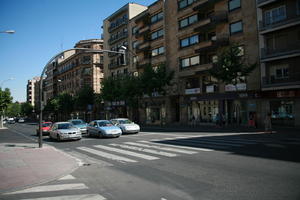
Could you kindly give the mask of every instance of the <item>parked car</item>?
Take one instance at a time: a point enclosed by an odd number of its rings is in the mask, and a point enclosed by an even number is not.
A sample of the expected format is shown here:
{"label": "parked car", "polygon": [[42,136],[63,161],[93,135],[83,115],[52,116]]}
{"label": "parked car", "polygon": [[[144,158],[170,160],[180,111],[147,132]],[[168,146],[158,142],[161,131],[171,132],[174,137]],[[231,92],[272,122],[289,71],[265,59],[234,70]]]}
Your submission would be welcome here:
{"label": "parked car", "polygon": [[[49,131],[52,125],[52,122],[43,122],[42,125],[42,135],[49,135]],[[39,134],[39,126],[36,130],[37,137]]]}
{"label": "parked car", "polygon": [[80,119],[72,119],[67,121],[70,122],[76,127],[79,128],[82,134],[86,134],[87,130],[87,123]]}
{"label": "parked car", "polygon": [[15,119],[13,118],[9,118],[7,121],[8,124],[15,124]]}
{"label": "parked car", "polygon": [[79,140],[83,137],[82,136],[80,129],[76,128],[72,123],[68,122],[55,122],[51,127],[49,131],[49,134],[50,138],[55,139],[59,141],[66,140]]}
{"label": "parked car", "polygon": [[119,127],[122,131],[122,133],[138,133],[140,130],[140,126],[137,124],[136,124],[130,120],[126,118],[118,118],[114,119],[111,119],[111,122],[115,125]]}
{"label": "parked car", "polygon": [[26,121],[22,118],[19,118],[18,121],[18,123],[24,123]]}
{"label": "parked car", "polygon": [[93,120],[95,121],[90,122],[87,128],[87,132],[88,136],[108,137],[120,137],[121,133],[122,135],[122,130],[118,127],[113,125],[113,124],[111,121],[107,120]]}

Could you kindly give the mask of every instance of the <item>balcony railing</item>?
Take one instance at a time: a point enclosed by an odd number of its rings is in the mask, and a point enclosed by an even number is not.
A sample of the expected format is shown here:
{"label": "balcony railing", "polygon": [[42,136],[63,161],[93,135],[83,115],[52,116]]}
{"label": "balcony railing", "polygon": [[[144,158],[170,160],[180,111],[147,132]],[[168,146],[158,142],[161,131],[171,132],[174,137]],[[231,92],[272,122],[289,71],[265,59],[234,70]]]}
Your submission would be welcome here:
{"label": "balcony railing", "polygon": [[116,29],[122,25],[124,25],[128,23],[128,19],[126,18],[124,19],[123,19],[120,21],[115,23],[114,26],[110,26],[108,29],[109,32],[111,32]]}
{"label": "balcony railing", "polygon": [[143,27],[136,32],[135,35],[136,38],[141,36],[150,32],[150,27],[149,26],[145,26]]}
{"label": "balcony railing", "polygon": [[290,17],[280,21],[268,24],[267,25],[266,20],[263,20],[259,21],[259,29],[260,31],[271,30],[276,28],[276,29],[281,27],[285,28],[287,26],[295,24],[300,24],[300,16],[292,16]]}
{"label": "balcony railing", "polygon": [[261,58],[264,59],[275,57],[288,55],[292,54],[296,54],[300,53],[300,43],[295,43],[293,44],[288,44],[286,48],[280,48],[274,49],[262,48],[261,51]]}
{"label": "balcony railing", "polygon": [[228,11],[217,11],[211,16],[203,19],[198,22],[200,24],[194,30],[195,32],[199,32],[203,30],[206,31],[210,28],[216,26],[218,24],[223,23],[228,21]]}
{"label": "balcony railing", "polygon": [[292,77],[288,77],[280,79],[277,79],[273,76],[268,76],[262,77],[262,87],[274,87],[287,86],[296,85],[300,85],[300,72],[296,73],[294,73]]}
{"label": "balcony railing", "polygon": [[128,37],[128,32],[124,32],[120,34],[116,37],[112,38],[109,39],[109,43],[110,45],[118,41],[127,37]]}
{"label": "balcony railing", "polygon": [[278,1],[276,0],[257,0],[257,6],[260,7],[267,4],[272,3]]}
{"label": "balcony railing", "polygon": [[221,0],[207,0],[199,4],[192,9],[195,11],[200,11],[200,12],[205,10],[209,10],[207,9],[214,6],[213,5],[219,1]]}
{"label": "balcony railing", "polygon": [[216,37],[211,38],[211,40],[205,41],[200,43],[200,44],[199,48],[195,50],[196,53],[200,53],[203,52],[217,49],[219,47],[225,46],[229,45],[229,35],[223,34],[225,35],[220,35]]}

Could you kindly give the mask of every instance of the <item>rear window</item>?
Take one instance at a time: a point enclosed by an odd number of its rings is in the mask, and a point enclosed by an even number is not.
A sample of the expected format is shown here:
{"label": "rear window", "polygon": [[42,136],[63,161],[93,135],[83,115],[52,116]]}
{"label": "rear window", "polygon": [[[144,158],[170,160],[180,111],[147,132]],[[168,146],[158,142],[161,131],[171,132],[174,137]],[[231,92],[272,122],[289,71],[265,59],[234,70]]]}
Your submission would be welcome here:
{"label": "rear window", "polygon": [[66,123],[64,124],[58,124],[58,129],[68,129],[73,127],[74,126],[70,123]]}

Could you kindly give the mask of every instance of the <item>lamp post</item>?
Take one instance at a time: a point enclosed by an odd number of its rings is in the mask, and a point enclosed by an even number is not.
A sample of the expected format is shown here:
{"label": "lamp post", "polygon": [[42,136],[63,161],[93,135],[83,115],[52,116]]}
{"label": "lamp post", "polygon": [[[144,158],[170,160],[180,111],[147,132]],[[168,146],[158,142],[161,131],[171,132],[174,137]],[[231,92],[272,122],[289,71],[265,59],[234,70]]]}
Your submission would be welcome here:
{"label": "lamp post", "polygon": [[14,34],[16,32],[13,30],[8,30],[4,31],[0,31],[0,33]]}
{"label": "lamp post", "polygon": [[[10,80],[14,80],[14,78],[8,78],[10,79],[3,80],[0,84],[0,91],[1,89],[0,93],[1,97],[0,95],[0,100],[2,100],[2,87],[3,83]],[[2,107],[1,106],[1,110],[0,113],[1,111],[0,124],[0,128],[3,128],[3,117],[4,111]]]}
{"label": "lamp post", "polygon": [[[92,53],[104,53],[102,52],[111,53],[115,53],[123,55],[123,59],[124,59],[123,65],[126,65],[125,52],[126,54],[126,47],[122,46],[120,50],[118,51],[103,50],[99,50],[84,48],[73,48],[65,50],[57,54],[50,59],[44,67],[41,74],[40,79],[40,86],[39,90],[40,96],[40,106],[39,125],[39,137],[38,141],[39,145],[39,148],[42,148],[42,128],[43,110],[43,77],[49,64],[51,64],[51,62],[59,57],[64,53],[68,51],[77,50],[81,50],[85,52]],[[61,82],[61,80],[58,81]]]}

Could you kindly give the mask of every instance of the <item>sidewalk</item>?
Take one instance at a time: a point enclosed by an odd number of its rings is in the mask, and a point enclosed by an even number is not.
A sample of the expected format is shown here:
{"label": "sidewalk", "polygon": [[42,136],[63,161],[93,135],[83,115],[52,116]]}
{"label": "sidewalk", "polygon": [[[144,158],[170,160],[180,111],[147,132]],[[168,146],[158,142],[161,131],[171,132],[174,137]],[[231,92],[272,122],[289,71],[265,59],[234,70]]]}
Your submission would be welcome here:
{"label": "sidewalk", "polygon": [[38,148],[37,144],[29,143],[0,143],[0,193],[10,192],[21,189],[48,182],[56,179],[70,173],[78,167],[77,161],[73,158],[62,152],[48,145],[44,145],[43,148]]}

